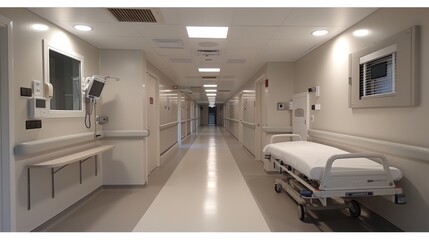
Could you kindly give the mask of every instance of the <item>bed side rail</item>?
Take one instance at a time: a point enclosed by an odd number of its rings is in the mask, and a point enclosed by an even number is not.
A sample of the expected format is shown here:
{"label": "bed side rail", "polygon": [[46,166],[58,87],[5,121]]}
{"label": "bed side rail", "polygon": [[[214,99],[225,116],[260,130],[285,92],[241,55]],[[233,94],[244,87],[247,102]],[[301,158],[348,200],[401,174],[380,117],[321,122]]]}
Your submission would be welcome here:
{"label": "bed side rail", "polygon": [[[370,187],[371,188],[393,188],[395,187],[387,159],[382,155],[378,154],[358,153],[352,153],[348,154],[341,154],[335,155],[329,158],[325,166],[325,170],[322,178],[321,183],[319,188],[322,190],[335,190],[348,189],[352,186],[356,189],[362,188],[363,189]],[[336,160],[343,159],[346,161],[351,161],[356,158],[365,158],[383,165],[383,172],[375,171],[368,171],[360,170],[362,171],[339,172],[332,172],[332,168],[333,164]]]}
{"label": "bed side rail", "polygon": [[286,138],[291,138],[293,140],[294,138],[298,140],[299,141],[301,141],[302,140],[300,135],[298,134],[274,134],[276,135],[272,135],[270,139],[270,144],[272,143],[281,142],[276,140],[278,140],[279,139],[284,138],[288,137]]}

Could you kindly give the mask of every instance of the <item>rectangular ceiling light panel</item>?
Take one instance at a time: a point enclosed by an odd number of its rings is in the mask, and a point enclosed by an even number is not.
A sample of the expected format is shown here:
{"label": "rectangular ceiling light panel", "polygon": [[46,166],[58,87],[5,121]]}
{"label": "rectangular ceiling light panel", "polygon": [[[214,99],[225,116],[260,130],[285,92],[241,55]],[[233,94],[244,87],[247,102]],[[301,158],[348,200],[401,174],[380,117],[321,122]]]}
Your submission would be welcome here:
{"label": "rectangular ceiling light panel", "polygon": [[204,84],[203,87],[208,88],[216,88],[217,86],[217,84]]}
{"label": "rectangular ceiling light panel", "polygon": [[198,68],[199,72],[220,72],[220,68]]}
{"label": "rectangular ceiling light panel", "polygon": [[228,27],[212,27],[192,26],[186,26],[187,31],[189,39],[190,38],[227,38],[228,31]]}

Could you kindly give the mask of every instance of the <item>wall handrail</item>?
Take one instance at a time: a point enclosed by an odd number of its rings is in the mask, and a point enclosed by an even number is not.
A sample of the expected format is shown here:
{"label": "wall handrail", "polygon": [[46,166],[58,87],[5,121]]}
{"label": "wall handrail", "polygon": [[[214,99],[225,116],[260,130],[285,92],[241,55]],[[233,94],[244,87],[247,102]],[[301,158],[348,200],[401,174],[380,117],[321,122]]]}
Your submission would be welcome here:
{"label": "wall handrail", "polygon": [[269,133],[291,133],[293,132],[292,127],[288,126],[290,127],[286,127],[270,126],[263,126],[262,129],[264,132]]}
{"label": "wall handrail", "polygon": [[179,121],[174,121],[176,122],[172,122],[160,125],[160,130],[163,130],[171,127],[176,126],[179,124]]}
{"label": "wall handrail", "polygon": [[253,128],[255,128],[255,124],[250,122],[242,121],[243,125],[246,126]]}
{"label": "wall handrail", "polygon": [[374,139],[343,134],[310,129],[308,133],[311,139],[318,139],[331,141],[356,147],[360,148],[364,148],[376,152],[380,152],[408,159],[414,159],[426,162],[428,162],[429,156],[429,148],[422,147],[404,144]]}
{"label": "wall handrail", "polygon": [[240,122],[240,120],[238,119],[229,118],[225,117],[225,119],[231,121],[236,122]]}
{"label": "wall handrail", "polygon": [[104,130],[102,136],[108,138],[130,138],[128,137],[135,138],[144,138],[150,136],[150,131],[147,129],[143,129],[145,130]]}
{"label": "wall handrail", "polygon": [[20,156],[24,155],[28,155],[42,152],[65,147],[83,142],[88,141],[94,140],[94,132],[89,132],[87,133],[83,133],[65,136],[50,138],[21,143],[15,145],[14,150],[14,154]]}
{"label": "wall handrail", "polygon": [[94,133],[92,132],[63,136],[32,141],[16,144],[14,148],[14,154],[17,156],[22,156],[36,154],[44,152],[62,148],[69,147],[76,144],[83,144],[81,143],[102,139],[100,138],[126,137],[141,138],[148,137],[150,134],[148,130],[109,130],[105,131],[101,131],[97,133],[98,138],[94,138]]}

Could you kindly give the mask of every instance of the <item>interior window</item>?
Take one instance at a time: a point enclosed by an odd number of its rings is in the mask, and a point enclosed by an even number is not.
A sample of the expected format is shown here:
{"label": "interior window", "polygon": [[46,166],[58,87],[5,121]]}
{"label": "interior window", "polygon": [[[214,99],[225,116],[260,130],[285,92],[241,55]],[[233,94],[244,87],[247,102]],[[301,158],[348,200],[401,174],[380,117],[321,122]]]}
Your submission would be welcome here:
{"label": "interior window", "polygon": [[47,99],[48,97],[47,106],[47,118],[78,117],[84,117],[83,104],[83,99],[81,83],[84,75],[84,57],[81,55],[72,51],[68,45],[63,45],[57,42],[53,45],[49,42],[43,39],[44,65],[44,82],[52,85],[51,91],[46,85],[44,94]]}
{"label": "interior window", "polygon": [[81,61],[72,57],[63,54],[55,51],[49,48],[49,81],[53,87],[53,97],[50,102],[50,110],[82,110],[81,83]]}

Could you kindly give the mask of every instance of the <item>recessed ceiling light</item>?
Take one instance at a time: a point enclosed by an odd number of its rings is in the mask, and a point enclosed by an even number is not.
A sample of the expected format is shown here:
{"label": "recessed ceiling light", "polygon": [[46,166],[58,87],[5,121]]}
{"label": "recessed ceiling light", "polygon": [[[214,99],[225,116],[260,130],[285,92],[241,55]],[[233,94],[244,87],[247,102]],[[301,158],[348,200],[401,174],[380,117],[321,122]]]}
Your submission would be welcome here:
{"label": "recessed ceiling light", "polygon": [[216,88],[217,86],[217,84],[204,84],[203,87],[210,88]]}
{"label": "recessed ceiling light", "polygon": [[369,30],[365,29],[360,29],[353,32],[353,34],[354,36],[359,37],[367,36],[369,34]]}
{"label": "recessed ceiling light", "polygon": [[220,72],[220,68],[198,68],[199,72]]}
{"label": "recessed ceiling light", "polygon": [[228,28],[229,27],[212,27],[192,26],[186,26],[187,31],[189,39],[190,38],[227,38]]}
{"label": "recessed ceiling light", "polygon": [[206,95],[209,97],[210,96],[216,96],[216,93],[207,93]]}
{"label": "recessed ceiling light", "polygon": [[217,90],[215,89],[206,89],[205,92],[217,92]]}
{"label": "recessed ceiling light", "polygon": [[329,33],[328,32],[327,30],[315,30],[317,31],[313,31],[312,34],[314,36],[323,36]]}
{"label": "recessed ceiling light", "polygon": [[85,25],[75,25],[74,28],[80,31],[91,31],[92,29],[92,27]]}
{"label": "recessed ceiling light", "polygon": [[41,31],[45,31],[49,29],[50,28],[46,25],[42,24],[33,24],[32,27],[34,30]]}

